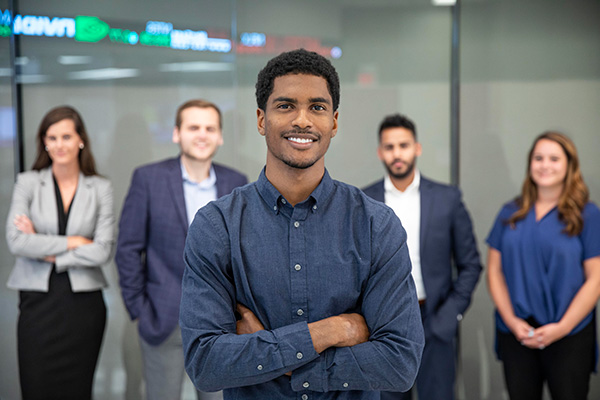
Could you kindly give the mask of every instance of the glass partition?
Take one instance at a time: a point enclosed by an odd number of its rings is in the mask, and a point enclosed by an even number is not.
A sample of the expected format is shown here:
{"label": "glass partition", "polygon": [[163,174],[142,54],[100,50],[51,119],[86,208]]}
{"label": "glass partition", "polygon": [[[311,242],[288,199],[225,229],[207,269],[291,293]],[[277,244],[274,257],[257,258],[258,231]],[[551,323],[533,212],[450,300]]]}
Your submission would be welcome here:
{"label": "glass partition", "polygon": [[[309,1],[223,1],[185,0],[174,3],[136,0],[100,2],[43,2],[21,0],[12,25],[21,43],[19,58],[24,140],[25,168],[29,170],[35,155],[34,140],[41,117],[52,107],[66,103],[78,109],[84,118],[100,173],[111,179],[115,190],[115,212],[118,217],[134,167],[178,154],[178,147],[171,142],[176,107],[190,98],[206,98],[222,107],[224,143],[215,160],[241,170],[255,181],[266,160],[264,139],[256,131],[255,77],[268,60],[283,51],[301,47],[326,55],[339,71],[341,82],[339,131],[327,155],[326,165],[334,178],[362,187],[383,176],[384,170],[376,156],[378,125],[385,115],[401,111],[416,122],[424,150],[418,164],[424,175],[447,183],[450,178],[450,61],[451,9],[416,0],[363,2],[355,0]],[[104,293],[108,311],[108,323],[95,380],[94,399],[142,399],[140,364],[136,328],[129,320],[120,297],[116,268],[113,262],[105,268],[111,285]],[[5,332],[0,341],[0,352],[7,355],[0,363],[3,372],[0,379],[0,398],[19,399],[14,332],[17,314],[17,293],[1,287],[0,292]],[[14,174],[12,166],[12,136],[2,161],[2,210],[7,213]],[[0,87],[0,101],[11,106],[9,84]],[[14,259],[4,250],[4,283]],[[1,37],[0,50],[5,55],[9,50],[7,37]],[[186,398],[194,398],[190,385],[186,386]],[[5,13],[7,5],[0,0],[0,11]],[[9,127],[3,118],[2,131]]]}
{"label": "glass partition", "polygon": [[[582,171],[593,201],[600,202],[600,160],[598,153],[600,138],[597,129],[600,123],[600,34],[600,3],[596,1],[486,1],[464,0],[461,6],[461,145],[461,185],[472,215],[484,262],[487,250],[484,241],[501,206],[519,193],[525,175],[527,153],[535,137],[546,130],[555,129],[565,132],[575,141],[580,157]],[[496,360],[494,348],[493,308],[483,276],[471,308],[462,326],[464,371],[466,386],[465,399],[506,399],[501,364]],[[592,376],[589,398],[600,398],[600,383],[596,374]]]}

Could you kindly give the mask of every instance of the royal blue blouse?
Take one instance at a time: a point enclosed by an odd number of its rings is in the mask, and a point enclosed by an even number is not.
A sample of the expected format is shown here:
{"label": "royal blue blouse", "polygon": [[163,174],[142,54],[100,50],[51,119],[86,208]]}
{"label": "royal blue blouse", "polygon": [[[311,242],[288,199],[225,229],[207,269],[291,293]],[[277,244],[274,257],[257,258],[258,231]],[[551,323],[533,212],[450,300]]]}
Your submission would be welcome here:
{"label": "royal blue blouse", "polygon": [[[505,205],[501,210],[487,239],[488,245],[501,252],[502,269],[516,316],[523,319],[532,317],[542,325],[559,321],[562,317],[585,280],[583,261],[600,255],[600,210],[594,203],[586,203],[583,212],[583,230],[578,236],[571,236],[563,232],[565,224],[559,220],[558,211],[556,207],[549,212],[537,222],[533,207],[524,219],[516,223],[514,230],[506,222],[513,213],[519,209],[514,201]],[[593,315],[592,311],[569,334],[577,333],[592,321]],[[496,326],[501,332],[510,331],[496,310]]]}

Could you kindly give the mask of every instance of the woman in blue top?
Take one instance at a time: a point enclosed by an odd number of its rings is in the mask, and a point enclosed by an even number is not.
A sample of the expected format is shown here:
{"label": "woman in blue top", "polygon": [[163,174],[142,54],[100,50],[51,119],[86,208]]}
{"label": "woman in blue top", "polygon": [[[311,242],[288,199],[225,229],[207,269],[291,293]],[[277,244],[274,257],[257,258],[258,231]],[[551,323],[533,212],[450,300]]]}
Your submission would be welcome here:
{"label": "woman in blue top", "polygon": [[595,367],[596,355],[595,306],[600,296],[600,209],[588,200],[588,190],[582,178],[575,146],[569,138],[558,132],[547,132],[537,137],[529,153],[527,176],[523,184],[521,196],[502,208],[488,237],[488,282],[490,293],[496,307],[497,349],[498,358],[503,361],[505,381],[511,400],[525,399],[529,400],[542,399],[543,383],[547,382],[553,400],[565,399],[574,400],[587,398],[590,374]]}

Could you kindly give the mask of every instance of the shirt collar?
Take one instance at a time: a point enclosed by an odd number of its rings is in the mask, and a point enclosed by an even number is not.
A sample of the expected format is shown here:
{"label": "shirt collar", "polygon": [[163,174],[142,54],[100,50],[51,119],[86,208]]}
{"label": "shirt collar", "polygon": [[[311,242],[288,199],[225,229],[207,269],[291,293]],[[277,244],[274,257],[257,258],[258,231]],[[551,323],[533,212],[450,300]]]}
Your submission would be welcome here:
{"label": "shirt collar", "polygon": [[389,176],[389,174],[385,176],[384,182],[384,186],[385,192],[388,192],[401,194],[408,193],[414,191],[418,191],[420,187],[420,177],[421,179],[420,171],[415,167],[415,172],[413,180],[409,185],[403,192],[397,189],[394,185]]}
{"label": "shirt collar", "polygon": [[183,164],[182,160],[180,158],[180,165],[182,174],[182,178],[184,182],[189,184],[196,185],[201,189],[205,189],[213,187],[216,183],[216,175],[213,166],[211,165],[208,178],[207,178],[200,182],[193,181],[189,176],[189,175]]}
{"label": "shirt collar", "polygon": [[[280,202],[285,199],[266,177],[265,168],[263,168],[256,183],[258,192],[262,198],[269,206],[273,212],[277,213],[279,212]],[[307,202],[312,206],[312,210],[314,213],[317,209],[317,205],[323,205],[333,195],[334,187],[334,182],[325,168],[324,174],[321,181],[311,194],[308,199],[300,204]]]}

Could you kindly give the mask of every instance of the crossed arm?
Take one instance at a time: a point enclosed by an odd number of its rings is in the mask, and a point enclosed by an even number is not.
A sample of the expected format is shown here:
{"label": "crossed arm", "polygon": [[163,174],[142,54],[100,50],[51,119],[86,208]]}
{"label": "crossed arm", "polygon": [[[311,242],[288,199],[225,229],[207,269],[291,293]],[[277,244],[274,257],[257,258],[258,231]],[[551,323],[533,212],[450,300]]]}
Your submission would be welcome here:
{"label": "crossed arm", "polygon": [[92,219],[96,224],[90,228],[90,238],[79,235],[64,236],[60,235],[41,233],[36,230],[31,218],[31,204],[35,196],[35,190],[37,182],[30,177],[19,175],[14,190],[6,226],[8,246],[12,254],[33,259],[37,259],[55,263],[59,272],[71,267],[98,267],[107,262],[110,257],[114,240],[113,194],[111,185],[107,180],[99,181],[96,186],[97,202],[97,208],[92,209],[88,207],[89,213],[95,213]]}
{"label": "crossed arm", "polygon": [[[349,347],[369,341],[369,330],[363,317],[357,313],[349,313],[327,318],[308,324],[308,327],[313,345],[317,353],[321,353],[328,348],[333,347]],[[258,319],[250,309],[238,303],[236,309],[241,318],[236,321],[236,332],[238,335],[247,334],[251,334],[265,329]]]}
{"label": "crossed arm", "polygon": [[[32,222],[26,215],[22,214],[17,214],[14,219],[13,223],[18,230],[25,234],[36,234],[36,232]],[[67,236],[67,250],[72,250],[84,245],[94,243],[91,239],[81,236]],[[45,255],[42,260],[53,263],[56,261],[56,255]]]}

